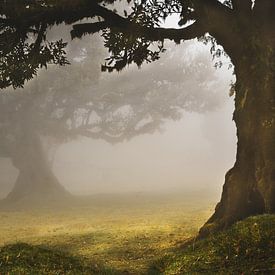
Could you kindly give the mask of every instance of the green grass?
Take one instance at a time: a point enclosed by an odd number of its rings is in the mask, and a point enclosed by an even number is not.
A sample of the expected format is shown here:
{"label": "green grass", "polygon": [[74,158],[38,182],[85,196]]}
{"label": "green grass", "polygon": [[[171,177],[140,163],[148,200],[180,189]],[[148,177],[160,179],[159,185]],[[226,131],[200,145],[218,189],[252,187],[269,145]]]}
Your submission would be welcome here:
{"label": "green grass", "polygon": [[[124,196],[102,196],[92,197],[91,200],[70,205],[68,208],[20,211],[0,211],[0,247],[5,248],[18,243],[26,243],[35,249],[41,247],[53,252],[61,252],[73,259],[79,259],[82,266],[97,265],[101,271],[111,270],[120,274],[146,274],[151,264],[165,253],[171,250],[179,243],[195,235],[213,210],[215,204],[206,199],[186,198],[183,193],[176,196],[154,196],[135,194]],[[4,260],[0,269],[0,275],[5,274],[6,263]],[[17,250],[11,259],[17,260]],[[10,266],[16,266],[16,262],[10,262]],[[21,274],[30,274],[26,272]]]}
{"label": "green grass", "polygon": [[80,258],[72,256],[62,251],[55,250],[42,246],[38,246],[21,243],[18,243],[13,245],[8,245],[0,249],[0,274],[35,274],[33,275],[42,274],[48,275],[53,274],[57,275],[66,274],[119,274],[114,271],[105,269],[104,267],[99,267],[97,264],[86,261]]}
{"label": "green grass", "polygon": [[35,274],[153,274],[240,274],[244,271],[250,275],[254,269],[269,269],[274,267],[275,216],[266,216],[252,217],[233,226],[230,230],[218,234],[202,241],[197,241],[185,248],[179,248],[185,240],[195,236],[199,229],[211,214],[215,204],[206,199],[184,199],[184,194],[177,196],[165,197],[136,195],[124,197],[97,197],[83,203],[73,204],[68,208],[22,211],[0,211],[0,275]]}
{"label": "green grass", "polygon": [[229,229],[209,237],[204,240],[196,241],[184,248],[173,251],[160,259],[150,269],[150,274],[255,274],[275,274],[275,215],[263,215],[249,218],[234,225]]}

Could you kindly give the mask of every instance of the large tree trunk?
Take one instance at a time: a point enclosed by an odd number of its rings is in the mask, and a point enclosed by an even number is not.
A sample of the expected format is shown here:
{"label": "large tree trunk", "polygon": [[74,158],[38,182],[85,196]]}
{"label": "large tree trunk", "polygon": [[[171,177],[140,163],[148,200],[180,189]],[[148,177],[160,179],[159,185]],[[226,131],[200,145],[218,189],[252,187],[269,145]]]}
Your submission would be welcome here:
{"label": "large tree trunk", "polygon": [[13,149],[12,160],[15,167],[20,171],[14,187],[5,200],[5,203],[16,204],[20,203],[29,204],[29,205],[38,203],[42,205],[54,201],[62,199],[69,196],[69,193],[62,187],[52,171],[45,153],[39,136],[34,133],[29,129],[28,133],[22,134]]}
{"label": "large tree trunk", "polygon": [[233,118],[236,124],[238,141],[236,161],[234,167],[227,172],[223,189],[221,200],[216,207],[215,212],[200,231],[200,236],[205,236],[212,232],[226,228],[233,223],[251,215],[266,213],[275,213],[275,59],[274,48],[270,42],[258,41],[261,46],[259,47],[255,44],[245,48],[243,53],[239,57],[235,59],[235,69],[237,80],[235,88],[236,93],[235,102],[235,110]]}

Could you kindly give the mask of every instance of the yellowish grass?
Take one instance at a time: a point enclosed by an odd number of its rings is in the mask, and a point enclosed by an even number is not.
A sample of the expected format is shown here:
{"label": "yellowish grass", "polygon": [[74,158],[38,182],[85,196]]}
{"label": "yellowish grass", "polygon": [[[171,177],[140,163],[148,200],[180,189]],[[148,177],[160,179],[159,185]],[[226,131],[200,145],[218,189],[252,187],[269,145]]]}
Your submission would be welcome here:
{"label": "yellowish grass", "polygon": [[17,242],[25,242],[31,244],[42,244],[50,247],[67,251],[76,256],[80,256],[119,271],[126,271],[136,274],[142,274],[156,258],[164,254],[181,242],[195,235],[200,227],[213,212],[214,203],[206,199],[187,199],[182,196],[158,196],[128,195],[126,200],[123,196],[115,200],[111,197],[92,198],[88,203],[73,204],[69,207],[56,210],[51,209],[7,212],[0,211],[0,246]]}

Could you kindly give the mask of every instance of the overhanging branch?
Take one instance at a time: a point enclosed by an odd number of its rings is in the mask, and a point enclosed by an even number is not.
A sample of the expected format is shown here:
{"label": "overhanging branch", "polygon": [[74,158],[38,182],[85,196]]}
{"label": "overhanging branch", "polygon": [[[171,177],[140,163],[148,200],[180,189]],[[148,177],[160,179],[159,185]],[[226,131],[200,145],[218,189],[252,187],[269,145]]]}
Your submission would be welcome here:
{"label": "overhanging branch", "polygon": [[[169,28],[156,28],[143,26],[130,20],[130,19],[123,17],[94,1],[83,0],[71,1],[60,0],[53,6],[46,7],[36,6],[29,9],[22,8],[19,14],[11,15],[10,19],[20,23],[20,25],[31,26],[43,23],[50,25],[61,23],[73,24],[84,18],[93,18],[97,16],[103,18],[103,22],[84,24],[76,24],[72,33],[72,37],[81,37],[82,35],[97,32],[103,29],[110,28],[114,28],[122,32],[135,33],[135,35],[144,37],[149,40],[154,41],[166,39],[169,39],[177,41],[183,40],[187,40],[202,36],[207,32],[210,32],[208,23],[214,13],[219,14],[219,18],[223,18],[230,14],[232,10],[216,0],[193,0],[195,7],[197,10],[198,17],[195,23],[188,27],[179,29]],[[5,5],[10,9],[9,4],[2,4],[1,13],[5,15]]]}
{"label": "overhanging branch", "polygon": [[170,28],[150,28],[136,24],[125,19],[124,25],[118,24],[120,25],[116,25],[106,22],[107,21],[102,22],[81,24],[77,24],[73,25],[73,29],[71,32],[72,38],[81,38],[83,35],[92,34],[105,29],[109,28],[117,30],[122,32],[131,34],[132,32],[136,36],[144,37],[150,41],[161,41],[165,39],[175,40],[176,42],[180,42],[180,40],[188,40],[203,36],[206,32],[202,26],[197,22],[196,22],[189,26],[185,28],[178,29]]}
{"label": "overhanging branch", "polygon": [[124,33],[133,33],[137,36],[145,37],[147,39],[151,41],[160,41],[165,39],[176,40],[174,41],[187,40],[192,39],[203,35],[207,32],[202,25],[197,21],[191,25],[187,27],[179,29],[171,28],[147,27],[131,21],[108,9],[99,5],[95,5],[93,10],[96,14],[105,20],[102,22],[79,24],[74,25],[71,33],[73,38],[76,37],[81,37],[86,34],[94,33],[107,28],[115,29]]}

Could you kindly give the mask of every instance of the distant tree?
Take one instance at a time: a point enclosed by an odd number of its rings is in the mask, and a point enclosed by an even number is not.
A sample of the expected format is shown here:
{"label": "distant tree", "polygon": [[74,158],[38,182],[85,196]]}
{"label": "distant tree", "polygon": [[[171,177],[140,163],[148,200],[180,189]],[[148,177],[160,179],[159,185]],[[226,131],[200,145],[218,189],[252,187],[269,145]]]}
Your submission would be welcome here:
{"label": "distant tree", "polygon": [[[24,89],[13,90],[9,89],[4,90],[0,95],[0,157],[7,157],[11,159],[14,166],[20,171],[13,189],[9,194],[5,201],[13,203],[23,200],[28,201],[32,203],[51,199],[54,200],[69,196],[69,193],[62,187],[52,171],[51,163],[49,161],[43,140],[49,142],[50,148],[76,136],[76,134],[69,131],[68,120],[75,121],[77,110],[84,101],[84,96],[88,100],[87,94],[81,94],[82,90],[89,88],[97,82],[100,75],[98,65],[100,53],[96,48],[97,42],[84,48],[83,43],[77,50],[78,54],[76,55],[73,47],[69,47],[68,57],[71,59],[72,66],[63,68],[63,70],[53,67],[48,70],[39,72],[39,80],[35,79],[28,83]],[[81,61],[76,61],[72,58],[81,58]],[[99,57],[92,58],[92,54]],[[81,54],[85,52],[85,56]]]}
{"label": "distant tree", "polygon": [[[62,55],[58,55],[59,51],[48,50],[52,55],[45,55],[45,51],[41,37],[48,26],[62,22],[73,24],[72,37],[80,38],[86,34],[91,34],[102,30],[102,34],[105,39],[105,46],[109,49],[110,55],[108,62],[102,69],[110,71],[120,70],[129,64],[135,63],[139,66],[146,62],[156,61],[163,50],[163,40],[169,39],[179,43],[183,40],[199,38],[221,45],[229,56],[234,66],[237,80],[235,86],[235,107],[234,118],[237,128],[238,146],[235,166],[226,174],[225,183],[221,200],[217,206],[214,214],[203,228],[201,234],[214,230],[226,227],[234,222],[250,215],[262,213],[275,213],[275,170],[274,166],[275,154],[275,81],[274,24],[275,0],[228,0],[224,1],[212,0],[131,1],[127,1],[132,7],[131,12],[125,11],[123,15],[107,5],[118,1],[112,0],[101,0],[97,1],[79,0],[74,1],[24,0],[2,1],[0,11],[2,15],[2,39],[8,39],[18,46],[18,41],[25,41],[28,34],[35,33],[37,38],[35,43],[29,46],[24,52],[26,57],[22,63],[32,64],[32,72],[27,73],[28,77],[35,72],[42,58],[45,65],[50,59],[55,63],[64,63]],[[16,85],[24,83],[24,77],[21,73],[20,81],[14,77],[17,66],[10,66],[9,55],[13,56],[15,47],[6,49],[3,42],[3,47],[7,53],[3,57],[5,61],[4,71],[14,76],[4,78],[5,85]],[[162,21],[172,14],[179,14],[180,29],[166,29],[160,27]],[[91,18],[90,22],[79,23],[78,21],[85,18]],[[30,62],[32,56],[36,56],[36,62]],[[40,51],[36,51],[37,45],[41,45]]]}
{"label": "distant tree", "polygon": [[[67,55],[71,65],[63,68],[51,67],[47,70],[40,71],[37,78],[26,84],[24,89],[11,90],[6,88],[0,95],[0,157],[6,157],[11,159],[15,167],[20,171],[14,187],[5,200],[6,203],[42,203],[70,198],[70,194],[63,188],[53,173],[47,150],[52,149],[69,140],[83,136],[93,139],[103,139],[112,144],[124,141],[145,133],[152,133],[159,129],[166,120],[176,120],[181,118],[183,110],[199,112],[211,111],[221,105],[222,86],[210,58],[202,52],[190,57],[187,52],[184,57],[179,49],[173,52],[173,58],[168,52],[163,58],[165,64],[157,66],[153,64],[139,71],[131,70],[119,76],[112,74],[107,76],[101,74],[99,64],[104,53],[97,38],[68,44]],[[176,64],[175,60],[183,60],[182,64]],[[175,69],[179,70],[181,74],[174,74]],[[169,74],[165,71],[169,67]],[[152,65],[156,70],[151,70]],[[199,67],[193,65],[199,63]]]}

